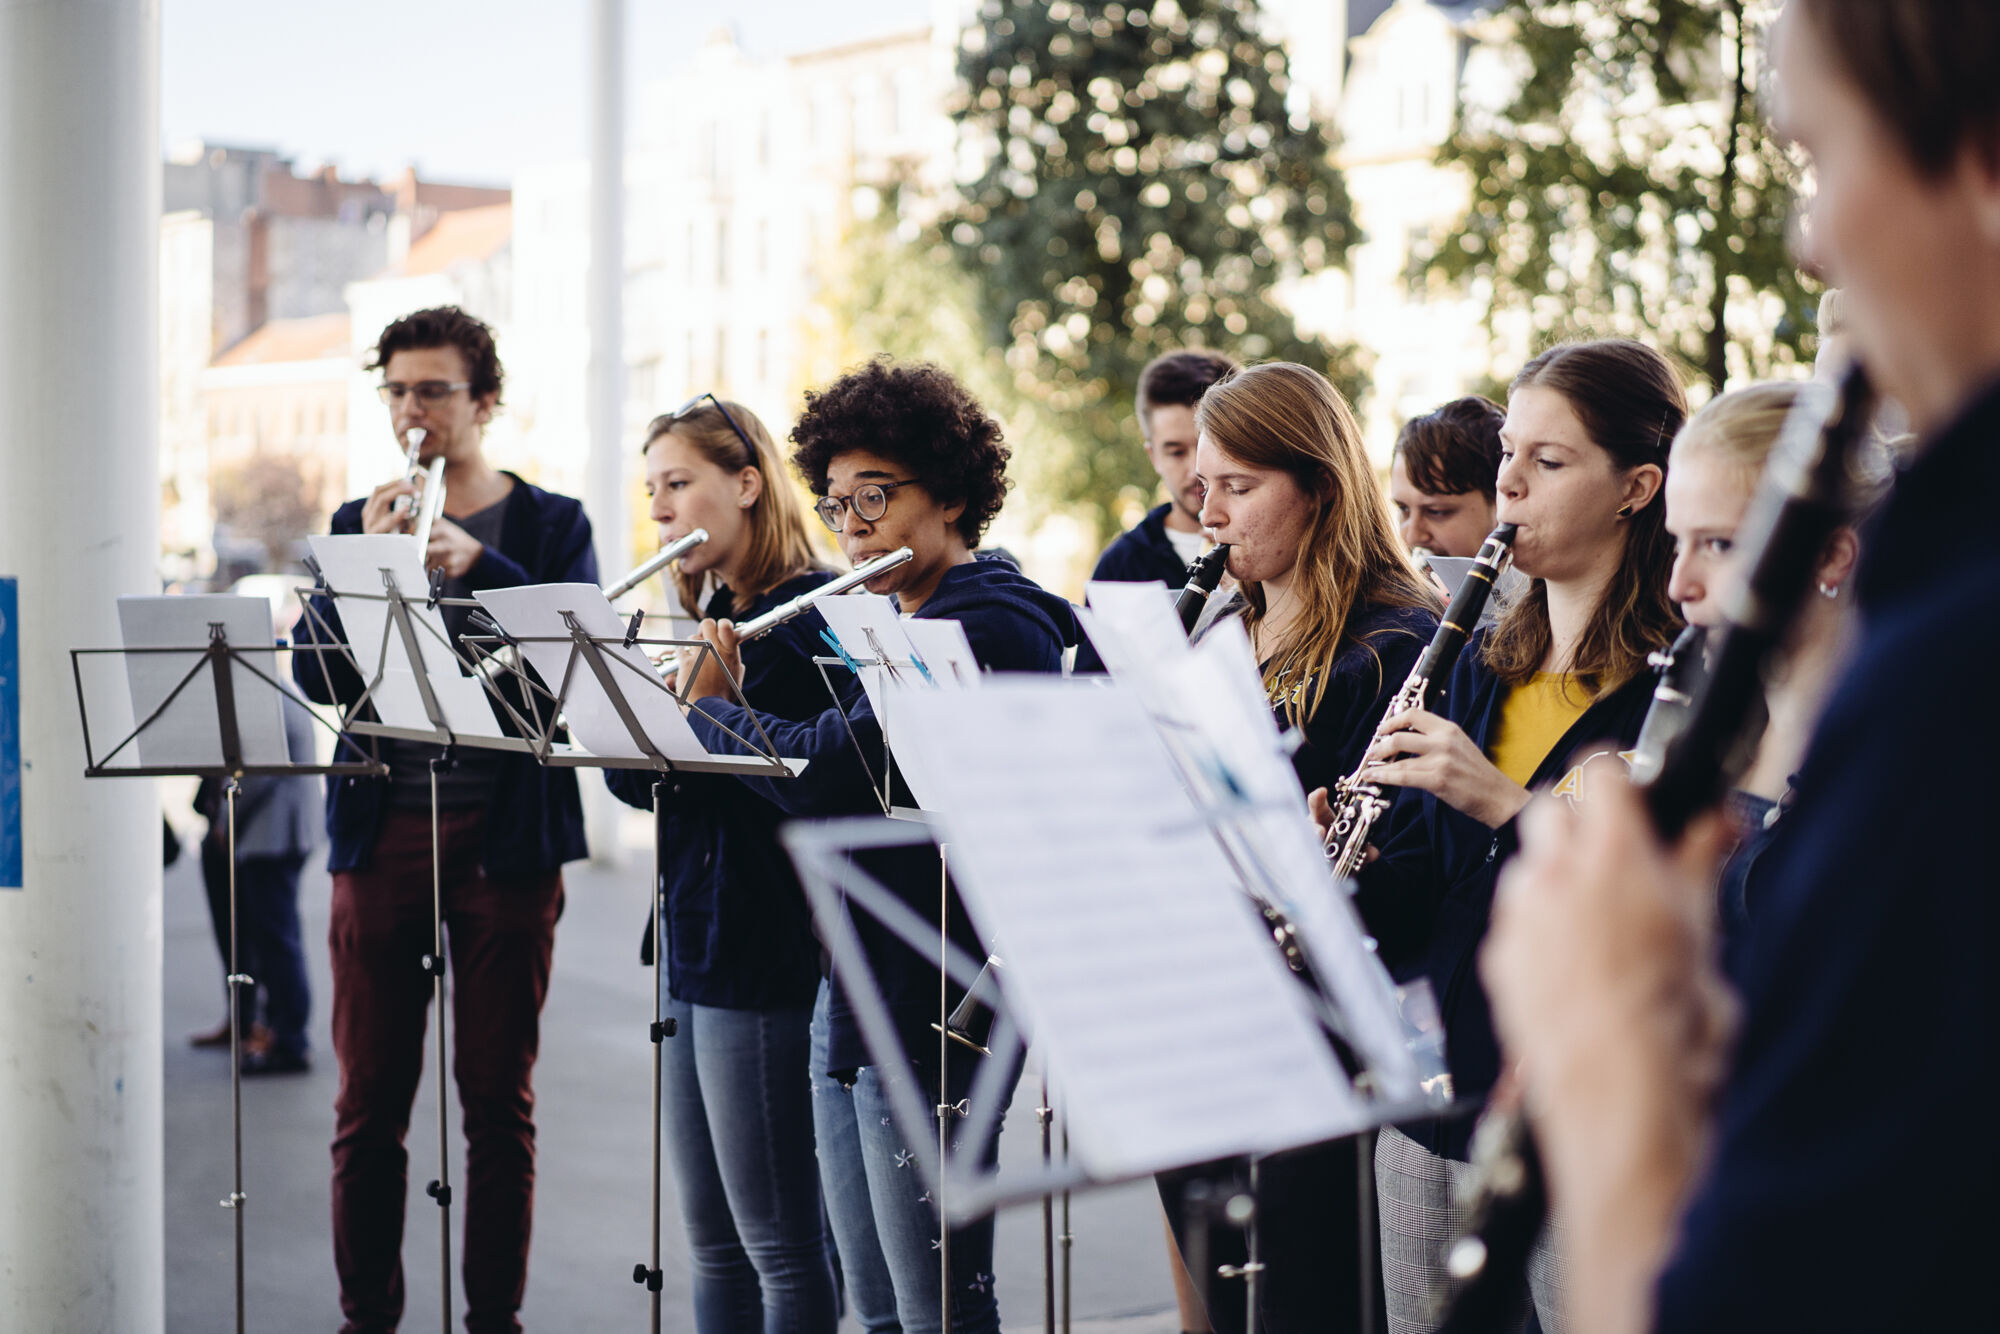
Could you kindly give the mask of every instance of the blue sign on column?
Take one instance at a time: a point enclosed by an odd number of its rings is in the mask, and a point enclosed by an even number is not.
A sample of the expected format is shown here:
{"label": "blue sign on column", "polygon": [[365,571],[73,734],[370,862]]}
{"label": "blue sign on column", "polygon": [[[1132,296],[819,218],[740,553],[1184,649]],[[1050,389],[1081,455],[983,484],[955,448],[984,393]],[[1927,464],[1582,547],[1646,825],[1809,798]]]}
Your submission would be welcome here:
{"label": "blue sign on column", "polygon": [[16,578],[0,578],[0,889],[20,889],[23,883],[18,603]]}

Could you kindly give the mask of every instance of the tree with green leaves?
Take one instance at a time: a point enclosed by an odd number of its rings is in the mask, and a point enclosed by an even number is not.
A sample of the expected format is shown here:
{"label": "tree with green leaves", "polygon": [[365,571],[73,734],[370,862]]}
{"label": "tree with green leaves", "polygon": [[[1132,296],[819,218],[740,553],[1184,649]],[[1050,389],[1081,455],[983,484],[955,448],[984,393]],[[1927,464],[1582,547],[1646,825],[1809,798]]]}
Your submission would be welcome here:
{"label": "tree with green leaves", "polygon": [[1157,484],[1141,452],[1132,408],[1139,370],[1155,355],[1187,346],[1211,346],[1245,359],[1285,358],[1326,369],[1350,395],[1364,384],[1352,352],[1301,334],[1273,293],[1285,283],[1342,263],[1356,230],[1329,136],[1295,99],[1284,52],[1267,37],[1249,0],[1165,0],[1083,5],[1072,0],[985,0],[961,47],[954,119],[983,165],[942,227],[958,259],[973,276],[986,336],[1005,351],[1018,393],[1064,425],[1059,441],[1040,435],[1030,446],[1066,453],[1047,473],[1062,477],[1063,498],[1092,512],[1101,530],[1113,530],[1133,495],[1151,495]]}
{"label": "tree with green leaves", "polygon": [[1719,391],[1730,379],[1761,376],[1809,358],[1815,300],[1787,249],[1787,232],[1799,177],[1798,166],[1762,116],[1764,10],[1757,0],[1502,0],[1486,33],[1521,79],[1510,100],[1497,108],[1466,104],[1439,161],[1464,167],[1475,186],[1469,212],[1436,246],[1429,265],[1453,279],[1481,276],[1493,283],[1493,317],[1525,309],[1537,344],[1564,336],[1630,335],[1646,339],[1684,360]]}

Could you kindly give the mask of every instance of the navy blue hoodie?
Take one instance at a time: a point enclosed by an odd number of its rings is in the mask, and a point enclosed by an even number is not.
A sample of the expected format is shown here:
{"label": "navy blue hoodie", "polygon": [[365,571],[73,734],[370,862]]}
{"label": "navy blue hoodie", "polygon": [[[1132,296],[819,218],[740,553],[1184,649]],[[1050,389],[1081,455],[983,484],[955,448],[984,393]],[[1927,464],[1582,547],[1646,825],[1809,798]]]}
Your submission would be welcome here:
{"label": "navy blue hoodie", "polygon": [[[659,904],[663,905],[669,993],[682,1002],[726,1009],[810,1008],[820,975],[818,949],[803,891],[775,834],[783,812],[725,775],[673,773],[663,776],[659,852],[662,858]],[[810,610],[742,647],[744,696],[769,715],[796,721],[814,717],[830,703],[826,683],[811,659],[825,649],[818,636],[825,623]],[[745,622],[832,580],[831,571],[813,570],[795,577],[739,607],[729,589],[718,590],[704,610],[707,617]],[[656,776],[651,770],[607,769],[606,783],[621,800],[651,810]],[[651,963],[652,937],[649,917],[641,961]]]}
{"label": "navy blue hoodie", "polygon": [[[588,855],[576,775],[573,769],[542,766],[527,754],[504,752],[497,754],[495,787],[484,830],[482,866],[490,876],[513,876],[550,871]],[[498,547],[488,546],[463,581],[472,590],[539,584],[600,582],[589,521],[577,500],[540,489],[509,473],[515,484],[505,503]],[[330,840],[329,871],[337,872],[367,867],[390,799],[388,778],[344,777],[328,782],[326,822]],[[322,704],[350,705],[362,695],[366,683],[338,653],[294,653],[292,674],[306,697]],[[360,534],[363,499],[343,504],[331,518],[332,534]],[[345,633],[331,597],[316,596],[312,607],[328,626],[334,642],[345,642]],[[292,632],[296,643],[320,643],[311,616],[302,616]],[[453,637],[463,633],[467,617],[447,608]],[[343,737],[367,753],[368,738]],[[364,604],[378,616],[380,604]]]}
{"label": "navy blue hoodie", "polygon": [[[1060,672],[1063,650],[1076,639],[1076,622],[1067,601],[1042,589],[1003,559],[982,559],[951,567],[915,618],[958,620],[981,667],[997,672]],[[791,816],[824,817],[881,812],[876,791],[860,755],[880,756],[885,746],[880,725],[856,682],[843,710],[829,708],[809,720],[795,721],[761,713],[757,716],[781,755],[810,760],[805,772],[793,779],[738,779]],[[858,914],[855,927],[907,1050],[920,1062],[936,1057],[931,1027],[939,1007],[935,963],[908,949],[866,914]],[[934,848],[888,849],[861,864],[929,921],[938,919],[941,875]],[[830,1011],[829,1070],[840,1074],[873,1063],[836,975]],[[703,705],[713,719],[689,715],[697,735],[712,752],[742,752],[724,728],[749,736],[752,719],[740,705],[712,699]],[[967,921],[955,890],[946,890],[945,910],[950,938],[977,959],[986,953]],[[963,990],[953,984],[947,1004],[956,1004]]]}
{"label": "navy blue hoodie", "polygon": [[[1443,1019],[1455,1095],[1461,1104],[1486,1097],[1498,1076],[1499,1054],[1486,996],[1474,964],[1486,931],[1498,870],[1519,846],[1515,820],[1493,829],[1423,791],[1405,789],[1376,834],[1381,858],[1361,871],[1356,902],[1391,972],[1400,981],[1426,976],[1436,992]],[[1560,793],[1582,763],[1623,764],[1611,751],[1631,748],[1650,705],[1657,673],[1645,670],[1593,703],[1544,758],[1526,786],[1535,791],[1554,784]],[[1508,688],[1483,662],[1482,648],[1489,631],[1480,630],[1460,654],[1437,712],[1459,725],[1484,753],[1492,743]],[[1466,1117],[1402,1127],[1413,1138],[1446,1157],[1466,1159],[1473,1119]]]}

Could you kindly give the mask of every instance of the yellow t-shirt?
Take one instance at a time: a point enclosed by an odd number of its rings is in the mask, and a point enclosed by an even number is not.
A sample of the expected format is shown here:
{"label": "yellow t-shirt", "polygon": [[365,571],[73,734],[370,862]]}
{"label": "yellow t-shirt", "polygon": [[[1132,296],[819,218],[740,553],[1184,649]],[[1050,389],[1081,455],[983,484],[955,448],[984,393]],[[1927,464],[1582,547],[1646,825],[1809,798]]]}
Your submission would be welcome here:
{"label": "yellow t-shirt", "polygon": [[1511,688],[1501,704],[1500,718],[1488,754],[1495,766],[1511,780],[1525,787],[1535,771],[1566,732],[1580,719],[1592,701],[1588,690],[1564,672],[1537,672],[1529,683]]}

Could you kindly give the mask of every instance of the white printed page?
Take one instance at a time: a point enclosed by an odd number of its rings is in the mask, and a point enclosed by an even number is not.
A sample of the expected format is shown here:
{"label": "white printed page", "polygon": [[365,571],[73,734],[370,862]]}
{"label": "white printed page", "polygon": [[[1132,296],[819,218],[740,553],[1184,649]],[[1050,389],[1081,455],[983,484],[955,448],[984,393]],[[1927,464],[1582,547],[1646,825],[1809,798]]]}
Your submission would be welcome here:
{"label": "white printed page", "polygon": [[1144,709],[1122,689],[1080,691],[1058,679],[994,678],[977,692],[912,694],[902,705],[913,723],[907,744],[922,753],[945,797],[941,833],[971,918],[985,940],[1008,959],[1002,989],[1065,1095],[1075,1153],[1094,1177],[1123,1177],[1236,1153],[1268,1152],[1359,1130],[1371,1122],[1310,1012],[1304,989],[1285,966],[1204,821],[1185,794]]}

